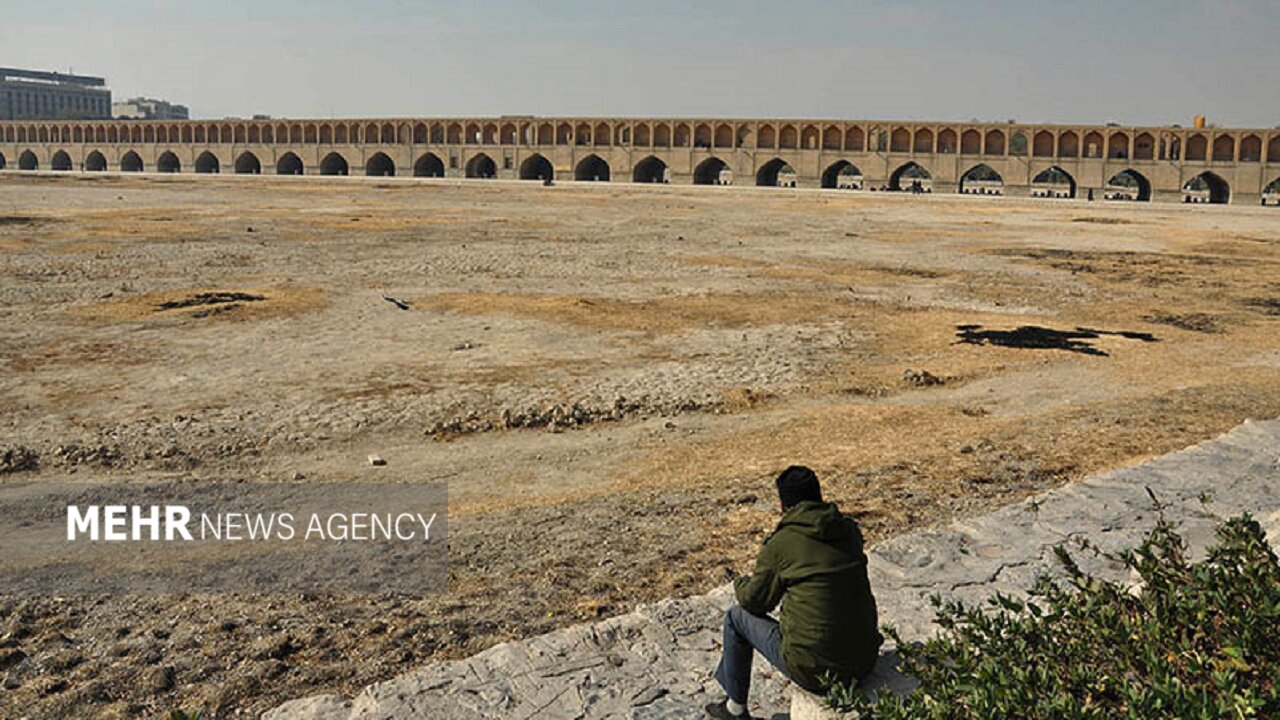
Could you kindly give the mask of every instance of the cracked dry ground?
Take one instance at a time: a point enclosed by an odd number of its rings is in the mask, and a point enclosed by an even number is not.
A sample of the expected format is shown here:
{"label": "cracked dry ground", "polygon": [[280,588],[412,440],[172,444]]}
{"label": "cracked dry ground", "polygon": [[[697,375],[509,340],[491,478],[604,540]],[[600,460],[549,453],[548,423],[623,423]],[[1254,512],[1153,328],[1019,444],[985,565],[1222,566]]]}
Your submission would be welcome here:
{"label": "cracked dry ground", "polygon": [[628,610],[638,602],[705,591],[747,565],[774,518],[769,478],[792,461],[815,466],[833,498],[859,517],[872,541],[1008,503],[1028,493],[1160,454],[1218,434],[1249,417],[1280,416],[1280,212],[1273,209],[981,199],[735,189],[255,178],[3,177],[0,185],[0,482],[145,479],[448,482],[451,496],[451,588],[427,598],[272,595],[0,599],[0,716],[150,716],[178,706],[229,718],[319,691],[350,691],[428,660],[469,654],[503,640]]}

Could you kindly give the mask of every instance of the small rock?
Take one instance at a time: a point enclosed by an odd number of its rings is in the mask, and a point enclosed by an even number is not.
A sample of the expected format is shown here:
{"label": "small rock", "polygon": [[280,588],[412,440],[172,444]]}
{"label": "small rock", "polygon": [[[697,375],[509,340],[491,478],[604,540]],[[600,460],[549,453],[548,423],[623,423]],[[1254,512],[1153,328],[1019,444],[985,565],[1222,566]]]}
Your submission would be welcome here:
{"label": "small rock", "polygon": [[297,481],[305,480],[306,478],[305,474],[296,471],[291,475],[292,480]]}
{"label": "small rock", "polygon": [[368,455],[368,461],[369,465],[374,466],[385,466],[387,463],[385,459],[375,454]]}
{"label": "small rock", "polygon": [[140,674],[139,681],[143,690],[150,693],[162,693],[171,689],[174,684],[174,672],[171,667],[162,666],[147,669]]}

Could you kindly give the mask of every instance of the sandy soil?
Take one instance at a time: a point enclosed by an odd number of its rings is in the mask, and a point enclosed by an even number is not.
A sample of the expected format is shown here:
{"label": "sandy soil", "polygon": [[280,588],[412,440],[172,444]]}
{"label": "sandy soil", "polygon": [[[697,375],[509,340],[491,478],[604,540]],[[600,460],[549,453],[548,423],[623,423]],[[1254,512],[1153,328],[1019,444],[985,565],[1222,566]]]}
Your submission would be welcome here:
{"label": "sandy soil", "polygon": [[142,716],[184,706],[228,718],[321,690],[352,690],[432,658],[452,657],[666,596],[703,591],[744,570],[773,518],[770,478],[792,461],[812,465],[873,540],[1002,504],[1095,471],[1130,464],[1220,433],[1246,418],[1280,416],[1280,210],[1245,208],[773,190],[274,178],[5,177],[0,190],[0,482],[151,478],[447,482],[451,493],[451,591],[428,598],[286,596],[0,599],[0,714]]}

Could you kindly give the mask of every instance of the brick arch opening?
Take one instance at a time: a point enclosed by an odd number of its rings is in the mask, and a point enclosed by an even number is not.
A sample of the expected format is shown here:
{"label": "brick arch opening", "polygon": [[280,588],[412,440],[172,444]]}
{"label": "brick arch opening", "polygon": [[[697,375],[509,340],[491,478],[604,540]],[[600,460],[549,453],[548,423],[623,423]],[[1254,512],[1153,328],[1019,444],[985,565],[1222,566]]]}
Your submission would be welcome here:
{"label": "brick arch opening", "polygon": [[29,150],[25,150],[19,155],[18,162],[19,170],[32,171],[38,170],[39,163],[35,154]]}
{"label": "brick arch opening", "polygon": [[722,160],[716,157],[710,157],[701,162],[694,170],[694,184],[703,185],[711,185],[732,184],[731,174],[727,179],[725,175],[729,170],[728,165]]}
{"label": "brick arch opening", "polygon": [[1002,176],[987,164],[978,164],[965,172],[961,177],[959,183],[959,193],[964,194],[1002,195],[1004,183]]}
{"label": "brick arch opening", "polygon": [[775,158],[762,165],[756,172],[756,185],[764,187],[796,187],[796,172],[790,165],[780,158]]}
{"label": "brick arch opening", "polygon": [[51,157],[50,166],[52,171],[70,171],[74,168],[69,154],[63,150],[59,150]]}
{"label": "brick arch opening", "polygon": [[415,163],[413,173],[415,177],[445,177],[445,168],[443,160],[433,153],[428,152],[423,154]]}
{"label": "brick arch opening", "polygon": [[632,177],[634,183],[667,183],[667,164],[655,156],[649,156],[642,160],[634,166]]}
{"label": "brick arch opening", "polygon": [[861,170],[851,162],[844,160],[840,160],[830,165],[823,173],[821,179],[822,188],[839,189],[861,189],[863,184],[863,175]]}
{"label": "brick arch opening", "polygon": [[365,172],[366,176],[375,177],[390,177],[395,176],[396,172],[395,162],[383,152],[378,152],[366,159]]}
{"label": "brick arch opening", "polygon": [[1128,200],[1145,202],[1151,200],[1151,183],[1144,175],[1130,168],[1117,173],[1107,180],[1103,192],[1103,199],[1108,200]]}
{"label": "brick arch opening", "polygon": [[915,162],[908,162],[899,167],[891,174],[889,182],[889,189],[896,191],[903,189],[903,184],[905,180],[908,187],[915,188],[918,182],[921,189],[925,189],[925,183],[931,184],[932,175],[927,169]]}
{"label": "brick arch opening", "polygon": [[519,178],[522,180],[533,180],[550,181],[554,180],[554,169],[549,160],[540,154],[534,154],[523,161],[519,169]]}
{"label": "brick arch opening", "polygon": [[256,175],[261,174],[261,163],[258,157],[252,152],[247,151],[242,153],[236,160],[234,164],[234,172],[237,174],[251,174]]}
{"label": "brick arch opening", "polygon": [[346,159],[339,153],[335,152],[331,152],[322,159],[320,165],[320,174],[328,176],[346,176],[349,172],[349,165]]}
{"label": "brick arch opening", "polygon": [[93,150],[86,156],[84,165],[86,171],[95,172],[101,172],[107,170],[107,162],[105,157],[101,151]]}
{"label": "brick arch opening", "polygon": [[277,160],[276,167],[276,175],[304,175],[304,165],[300,158],[292,152],[287,152]]}
{"label": "brick arch opening", "polygon": [[610,167],[606,161],[593,153],[580,161],[575,168],[575,180],[580,181],[610,181]]}
{"label": "brick arch opening", "polygon": [[489,179],[496,177],[497,171],[496,164],[491,157],[484,153],[479,153],[468,160],[465,166],[464,170],[466,178]]}
{"label": "brick arch opening", "polygon": [[217,157],[210,152],[206,151],[196,158],[194,165],[195,172],[203,174],[216,174],[220,172],[220,162]]}
{"label": "brick arch opening", "polygon": [[178,157],[171,151],[166,151],[157,158],[157,171],[163,173],[179,173],[181,168],[181,163]]}
{"label": "brick arch opening", "polygon": [[1042,171],[1032,178],[1031,193],[1033,197],[1068,198],[1075,198],[1077,191],[1077,183],[1072,175],[1059,166],[1052,166]]}
{"label": "brick arch opening", "polygon": [[120,170],[124,172],[142,172],[144,169],[144,165],[140,156],[135,151],[128,151],[121,157],[120,164]]}
{"label": "brick arch opening", "polygon": [[1194,203],[1203,202],[1213,204],[1225,204],[1229,202],[1230,196],[1230,186],[1223,178],[1212,172],[1204,172],[1191,179],[1183,186],[1184,202],[1190,202]]}

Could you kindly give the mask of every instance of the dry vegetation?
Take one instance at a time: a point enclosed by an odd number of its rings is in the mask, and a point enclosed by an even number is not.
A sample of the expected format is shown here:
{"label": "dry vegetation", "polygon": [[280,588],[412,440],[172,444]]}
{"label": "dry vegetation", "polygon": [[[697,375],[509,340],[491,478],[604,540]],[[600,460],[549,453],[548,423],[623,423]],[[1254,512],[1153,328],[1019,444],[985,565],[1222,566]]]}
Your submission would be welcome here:
{"label": "dry vegetation", "polygon": [[[509,184],[249,178],[8,178],[0,185],[0,425],[1,481],[158,478],[448,481],[451,495],[451,589],[423,599],[283,596],[0,599],[0,715],[69,713],[130,717],[176,706],[202,707],[222,717],[320,690],[353,689],[432,658],[451,657],[670,595],[705,591],[745,566],[774,517],[769,478],[789,462],[810,463],[873,540],[998,505],[1096,471],[1126,465],[1211,437],[1246,418],[1280,416],[1280,210],[696,188],[554,187]],[[370,452],[388,459],[387,467],[367,467]]]}

